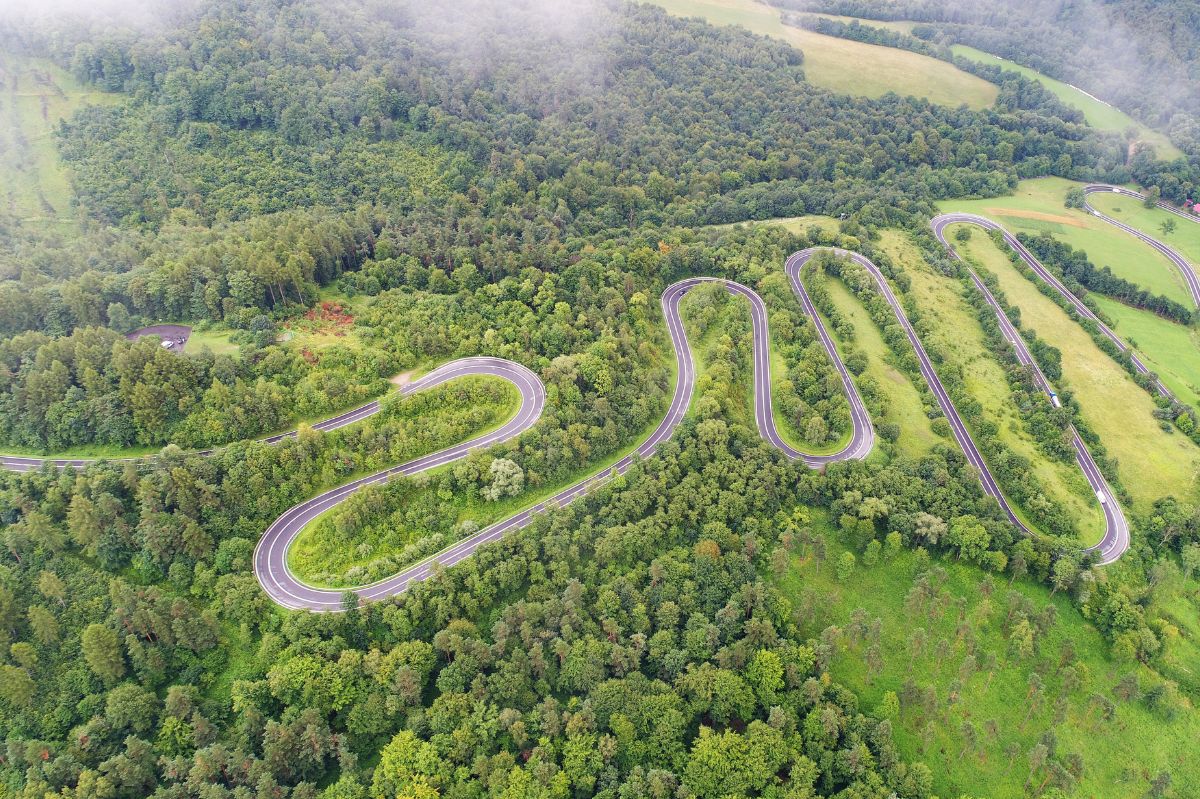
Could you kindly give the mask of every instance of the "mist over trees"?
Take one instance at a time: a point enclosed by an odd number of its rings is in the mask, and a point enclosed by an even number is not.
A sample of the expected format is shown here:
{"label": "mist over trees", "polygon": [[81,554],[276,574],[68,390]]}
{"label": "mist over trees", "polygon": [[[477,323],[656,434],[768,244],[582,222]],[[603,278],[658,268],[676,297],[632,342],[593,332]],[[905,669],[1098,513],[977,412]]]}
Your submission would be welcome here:
{"label": "mist over trees", "polygon": [[[848,428],[838,377],[797,310],[781,265],[804,245],[855,248],[874,258],[903,291],[905,272],[878,243],[874,230],[907,227],[935,259],[925,222],[937,199],[1008,192],[1021,177],[1056,175],[1123,182],[1131,176],[1125,142],[1079,125],[1078,115],[1015,81],[995,109],[947,108],[892,94],[872,101],[831,94],[804,81],[803,55],[784,44],[621,3],[224,1],[174,4],[115,17],[53,15],[0,22],[0,47],[52,60],[90,85],[121,95],[111,106],[86,108],[60,125],[54,142],[74,185],[76,229],[43,229],[0,208],[0,443],[40,450],[95,446],[223,445],[210,458],[169,446],[152,459],[0,476],[0,769],[5,794],[23,799],[364,799],[364,797],[932,797],[935,772],[896,744],[901,713],[935,717],[938,698],[913,686],[887,695],[876,710],[832,676],[838,633],[805,635],[799,609],[771,578],[797,557],[825,561],[817,515],[848,550],[829,565],[844,585],[906,546],[915,550],[914,605],[940,597],[932,556],[1069,595],[1124,664],[1153,663],[1169,632],[1153,618],[1146,593],[1100,583],[1074,541],[1021,536],[987,496],[959,450],[940,440],[918,458],[896,449],[897,425],[881,430],[879,461],[811,471],[771,450],[736,414],[747,388],[744,329],[726,333],[694,413],[654,459],[397,598],[338,614],[285,613],[271,605],[254,578],[254,548],[260,533],[288,507],[356,476],[416,457],[496,421],[505,396],[476,382],[412,398],[389,397],[371,421],[325,434],[306,429],[275,446],[245,439],[379,395],[396,372],[481,353],[521,360],[547,384],[544,419],[517,439],[430,475],[360,495],[321,523],[353,556],[372,530],[416,538],[421,555],[461,530],[450,499],[479,498],[495,506],[569,480],[625,450],[660,418],[673,380],[658,299],[666,285],[690,274],[734,278],[762,290],[788,364],[784,413],[824,444]],[[332,292],[356,302],[355,344],[312,351],[276,339],[280,329]],[[241,344],[238,354],[174,354],[122,334],[147,322],[182,320],[229,327]],[[1200,515],[1185,499],[1156,505],[1147,563],[1160,554],[1199,560]],[[880,328],[890,361],[919,388],[911,347],[880,299],[853,270],[827,263],[827,279],[844,281]],[[1031,755],[1030,780],[1068,792],[1079,780],[1079,765],[1050,736]],[[1019,658],[1030,658],[1054,620],[1013,599],[1002,628]],[[837,230],[709,225],[819,212],[845,218]],[[1029,414],[1045,451],[1062,458],[1066,412]],[[1001,477],[1023,496],[1037,493],[1026,462],[1006,460]],[[1022,404],[1043,399],[1010,363],[1010,393]],[[385,553],[350,576],[383,577],[405,553]],[[719,313],[723,297],[699,297],[698,314]],[[1050,510],[1037,518],[1059,533],[1070,528]]]}

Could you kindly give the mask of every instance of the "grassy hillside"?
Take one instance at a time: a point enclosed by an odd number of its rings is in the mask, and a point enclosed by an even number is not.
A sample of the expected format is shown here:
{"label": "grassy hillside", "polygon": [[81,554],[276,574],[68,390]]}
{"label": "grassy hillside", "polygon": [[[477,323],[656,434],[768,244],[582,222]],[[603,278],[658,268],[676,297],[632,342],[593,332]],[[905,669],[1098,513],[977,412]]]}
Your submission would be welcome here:
{"label": "grassy hillside", "polygon": [[[1028,460],[1043,491],[1046,500],[1067,510],[1083,543],[1089,545],[1099,541],[1103,531],[1103,519],[1093,494],[1075,463],[1050,460],[1037,446],[1033,437],[1022,423],[1022,411],[1014,402],[1001,364],[987,348],[982,328],[973,309],[962,295],[962,285],[936,274],[922,262],[909,259],[904,262],[912,279],[912,295],[932,329],[923,342],[935,358],[939,355],[946,360],[938,367],[944,374],[951,369],[960,370],[969,395],[981,405],[983,417],[996,426],[999,438],[1008,450]],[[971,247],[966,254],[975,254]]]}
{"label": "grassy hillside", "polygon": [[[1192,302],[1182,275],[1167,259],[1134,237],[1082,211],[1062,206],[1067,189],[1079,185],[1056,177],[1022,181],[1013,196],[979,200],[958,200],[941,203],[943,209],[978,213],[1002,223],[1012,232],[1049,233],[1086,253],[1097,267],[1109,266],[1115,274],[1191,307]],[[1118,334],[1132,341],[1150,366],[1158,372],[1166,384],[1184,401],[1200,408],[1200,334],[1195,329],[1178,325],[1148,312],[1093,294],[1101,310],[1111,319]],[[1194,224],[1157,209],[1145,209],[1140,202],[1113,194],[1097,194],[1089,199],[1098,209],[1165,241],[1194,263],[1200,263],[1200,224]],[[1167,235],[1157,226],[1168,219],[1175,222],[1175,229]]]}
{"label": "grassy hillside", "polygon": [[1109,266],[1113,273],[1155,293],[1166,296],[1190,307],[1191,300],[1183,277],[1167,259],[1134,237],[1083,211],[1064,207],[1064,199],[1068,189],[1081,185],[1061,178],[1040,178],[1021,182],[1013,195],[979,200],[949,200],[939,204],[943,210],[968,212],[982,215],[1002,223],[1011,231],[1033,233],[1048,232],[1075,248],[1084,249],[1097,267]]}
{"label": "grassy hillside", "polygon": [[1152,145],[1160,158],[1171,159],[1182,157],[1182,153],[1161,133],[1148,128],[1120,110],[1068,84],[1046,76],[1032,69],[966,45],[954,45],[951,49],[955,55],[985,63],[998,65],[1006,69],[1016,71],[1041,83],[1063,102],[1082,111],[1089,125],[1098,129],[1124,134],[1127,129],[1135,128],[1138,139]]}
{"label": "grassy hillside", "polygon": [[[1091,205],[1103,213],[1141,230],[1173,248],[1191,262],[1195,269],[1200,264],[1200,222],[1188,222],[1169,212],[1156,207],[1151,209],[1146,208],[1143,203],[1132,198],[1114,193],[1097,193],[1089,196],[1088,200]],[[1162,230],[1162,224],[1171,223],[1169,232]]]}
{"label": "grassy hillside", "polygon": [[927,98],[934,102],[955,107],[964,103],[975,109],[987,107],[995,100],[998,90],[994,85],[942,61],[908,51],[866,44],[828,36],[784,25],[781,21],[779,10],[753,0],[654,0],[655,4],[678,16],[701,17],[717,25],[740,25],[755,33],[782,39],[803,51],[805,75],[812,84],[847,94],[875,97],[891,92]]}
{"label": "grassy hillside", "polygon": [[890,423],[898,425],[901,432],[896,446],[901,453],[915,457],[925,453],[942,440],[933,432],[921,395],[906,376],[891,364],[892,355],[879,330],[862,305],[839,280],[829,280],[828,285],[830,298],[839,313],[853,327],[853,335],[849,343],[866,356],[868,365],[857,381],[861,391],[866,392],[866,387],[870,384],[875,386],[883,397],[884,415],[871,419],[877,427]]}
{"label": "grassy hillside", "polygon": [[1109,298],[1093,294],[1092,298],[1105,315],[1116,321],[1114,327],[1115,331],[1134,347],[1146,363],[1181,401],[1200,409],[1200,331],[1196,327],[1179,325],[1147,311],[1129,307]]}
{"label": "grassy hillside", "polygon": [[[801,548],[777,583],[795,605],[795,618],[806,635],[819,636],[833,647],[832,675],[858,693],[864,712],[876,712],[888,691],[901,697],[900,711],[892,720],[902,756],[923,761],[933,770],[935,793],[947,797],[965,795],[1003,799],[1028,796],[1024,784],[1040,785],[1048,774],[1031,762],[1030,752],[1052,731],[1058,759],[1080,768],[1066,796],[1112,799],[1147,796],[1149,783],[1162,769],[1172,772],[1174,797],[1195,796],[1200,790],[1200,762],[1192,756],[1200,719],[1188,703],[1172,714],[1152,709],[1144,699],[1122,700],[1113,690],[1125,675],[1134,674],[1144,690],[1162,680],[1143,665],[1113,662],[1102,638],[1061,593],[1055,596],[1039,586],[988,577],[974,567],[939,560],[925,587],[914,589],[920,557],[903,549],[870,568],[860,564],[847,579],[837,580],[835,564],[846,549],[820,518],[813,527],[828,545],[824,560],[816,559],[813,548]],[[1038,621],[1033,651],[1022,655],[1014,642],[1019,613]],[[1113,702],[1113,717],[1104,721],[1103,704]],[[1184,600],[1183,607],[1194,614],[1196,606]]]}
{"label": "grassy hillside", "polygon": [[1023,277],[988,237],[975,235],[965,250],[996,275],[1009,302],[1020,309],[1023,324],[1062,351],[1063,384],[1073,390],[1082,408],[1083,419],[1097,432],[1112,458],[1117,461],[1120,478],[1141,512],[1147,510],[1154,499],[1170,494],[1180,497],[1195,497],[1200,469],[1200,449],[1182,435],[1166,430],[1151,416],[1155,406],[1150,396],[1134,384],[1123,368],[1098,348],[1087,333],[1056,304],[1040,292],[1031,281]]}
{"label": "grassy hillside", "polygon": [[119,96],[96,91],[81,85],[71,76],[48,60],[29,58],[0,52],[0,202],[4,210],[24,221],[32,223],[73,223],[72,194],[67,173],[55,149],[53,132],[60,120],[68,118],[82,105],[119,102]]}

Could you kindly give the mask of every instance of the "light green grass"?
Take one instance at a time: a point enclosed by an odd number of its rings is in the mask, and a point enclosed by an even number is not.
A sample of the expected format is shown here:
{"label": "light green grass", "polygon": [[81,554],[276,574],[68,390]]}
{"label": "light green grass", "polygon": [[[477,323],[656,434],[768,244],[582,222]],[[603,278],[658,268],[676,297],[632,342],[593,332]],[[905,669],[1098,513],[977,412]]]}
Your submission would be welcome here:
{"label": "light green grass", "polygon": [[[902,758],[923,761],[933,770],[935,794],[945,797],[969,796],[1010,799],[1026,796],[1022,786],[1029,772],[1027,754],[1045,731],[1053,728],[1061,753],[1079,753],[1085,765],[1080,783],[1066,795],[1099,799],[1123,799],[1146,796],[1149,780],[1164,768],[1173,774],[1173,797],[1200,796],[1200,761],[1192,755],[1200,732],[1200,717],[1189,707],[1168,722],[1139,702],[1122,702],[1110,692],[1121,676],[1133,670],[1148,685],[1157,678],[1146,667],[1111,662],[1105,641],[1064,596],[1021,581],[1013,587],[1032,602],[1036,613],[1049,604],[1057,610],[1057,622],[1039,639],[1038,652],[1024,659],[1009,655],[1004,625],[1007,580],[997,579],[990,600],[980,589],[982,571],[950,560],[934,562],[946,569],[946,580],[937,584],[940,600],[932,612],[906,606],[916,558],[906,550],[870,569],[860,565],[845,584],[835,580],[833,565],[845,549],[820,518],[814,526],[830,542],[824,563],[805,553],[793,557],[791,567],[777,584],[796,608],[794,617],[804,635],[818,636],[831,624],[845,631],[856,608],[867,610],[868,619],[881,619],[882,669],[870,669],[864,660],[868,646],[839,635],[831,665],[832,678],[857,693],[864,712],[873,712],[887,690],[899,694],[906,679],[936,689],[940,711],[927,718],[916,708],[905,708],[892,725]],[[946,700],[967,653],[959,631],[958,602],[965,604],[966,625],[978,643],[980,663],[990,654],[998,661],[990,679],[986,668],[962,682],[959,700],[951,706]],[[1056,668],[1062,646],[1070,641],[1087,673],[1081,688],[1067,695],[1066,722],[1055,726],[1053,707],[1062,683]],[[1044,708],[1025,722],[1029,674],[1040,670],[1048,689]],[[1088,712],[1089,697],[1098,692],[1118,704],[1115,719],[1104,723]],[[920,655],[912,656],[908,640],[917,626],[928,631],[928,643]],[[964,754],[963,721],[970,721],[978,731],[978,748]],[[938,658],[936,646],[944,638],[949,644],[946,658]],[[1005,751],[1011,744],[1019,754],[1012,766]],[[931,723],[929,746],[922,742],[925,722]],[[984,725],[990,720],[998,724],[995,738]]]}
{"label": "light green grass", "polygon": [[890,30],[901,33],[911,33],[912,29],[919,23],[911,20],[876,20],[836,14],[819,12],[805,12],[799,13],[849,24],[856,21],[862,25]]}
{"label": "light green grass", "polygon": [[[1100,192],[1088,195],[1088,202],[1099,211],[1140,230],[1174,249],[1188,261],[1195,270],[1200,265],[1200,221],[1190,221],[1157,207],[1149,209],[1141,202],[1133,198],[1108,192]],[[1165,234],[1160,226],[1167,221],[1173,223],[1175,229]]]}
{"label": "light green grass", "polygon": [[[963,297],[961,285],[934,273],[926,265],[914,263],[907,269],[912,281],[912,294],[932,330],[923,341],[928,348],[946,356],[950,365],[960,368],[968,395],[980,403],[984,418],[996,425],[1000,440],[1007,450],[1028,460],[1032,470],[1046,497],[1052,504],[1062,506],[1074,522],[1082,543],[1089,546],[1100,540],[1104,527],[1102,513],[1089,486],[1074,461],[1066,462],[1052,460],[1041,451],[1022,423],[1020,410],[1013,401],[1003,368],[986,346],[982,327],[976,318],[974,310]],[[992,244],[984,236],[976,234],[962,252],[969,257],[978,256],[977,247]]]}
{"label": "light green grass", "polygon": [[821,215],[803,215],[792,217],[782,217],[763,220],[752,220],[736,223],[704,226],[704,229],[728,229],[738,226],[752,227],[763,225],[773,225],[781,227],[796,235],[803,235],[807,233],[808,229],[815,226],[827,232],[837,232],[840,222],[832,217]]}
{"label": "light green grass", "polygon": [[0,201],[9,212],[25,223],[72,225],[75,211],[71,207],[72,193],[66,168],[60,161],[52,134],[60,120],[68,118],[78,109],[88,104],[112,104],[120,101],[119,95],[100,92],[81,85],[69,74],[48,60],[24,57],[0,52]]}
{"label": "light green grass", "polygon": [[34,448],[3,444],[0,449],[5,455],[54,459],[116,459],[149,456],[159,452],[162,447],[137,445],[122,447],[117,445],[99,444],[84,445],[66,450],[50,453]]}
{"label": "light green grass", "polygon": [[997,65],[1009,70],[1015,71],[1040,82],[1062,102],[1083,112],[1088,124],[1100,130],[1124,134],[1127,129],[1134,128],[1137,132],[1137,139],[1152,145],[1159,157],[1169,160],[1182,157],[1182,153],[1160,132],[1152,130],[1118,109],[1068,84],[1046,76],[1030,68],[965,45],[953,45],[951,49],[955,55],[988,64]]}
{"label": "light green grass", "polygon": [[216,355],[226,354],[235,356],[240,350],[240,346],[230,340],[233,331],[221,328],[211,328],[204,330],[193,329],[183,350],[187,354],[197,354],[206,348]]}
{"label": "light green grass", "polygon": [[883,395],[884,412],[882,418],[871,420],[877,425],[893,422],[899,426],[901,433],[896,445],[899,452],[916,458],[927,453],[942,440],[933,430],[920,394],[906,375],[889,364],[892,355],[879,330],[864,307],[840,280],[831,280],[827,282],[830,300],[841,316],[854,326],[854,347],[867,356],[868,366],[857,379],[874,381]]}
{"label": "light green grass", "polygon": [[[1107,266],[1117,275],[1150,291],[1170,298],[1190,307],[1192,302],[1183,277],[1170,261],[1145,243],[1084,211],[1063,207],[1067,190],[1083,185],[1060,178],[1040,178],[1020,182],[1015,193],[1009,196],[975,200],[952,200],[939,203],[941,210],[975,213],[1004,224],[1010,231],[1035,234],[1047,231],[1072,247],[1085,250],[1093,264],[1100,268]],[[1181,226],[1187,220],[1179,220]]]}
{"label": "light green grass", "polygon": [[754,33],[781,39],[803,51],[805,76],[812,84],[846,94],[875,97],[891,92],[927,98],[932,102],[953,107],[966,103],[970,108],[980,109],[991,105],[999,94],[996,86],[940,60],[901,49],[872,45],[824,35],[783,24],[779,10],[753,0],[653,0],[673,15],[690,17],[701,17],[716,25],[740,25]]}
{"label": "light green grass", "polygon": [[1172,494],[1181,498],[1194,498],[1200,473],[1200,449],[1182,434],[1164,431],[1152,414],[1155,406],[1150,396],[1134,383],[1122,367],[1098,348],[1089,335],[1064,311],[1018,271],[988,237],[973,235],[969,251],[997,276],[1008,301],[1020,309],[1023,325],[1062,351],[1062,369],[1066,384],[1074,391],[1085,421],[1099,436],[1110,457],[1116,460],[1121,482],[1131,494],[1137,511],[1146,512],[1155,499]]}
{"label": "light green grass", "polygon": [[1091,297],[1102,312],[1113,321],[1115,332],[1134,347],[1143,361],[1153,370],[1181,402],[1200,409],[1200,332],[1195,328],[1174,323],[1147,311],[1130,307],[1109,298],[1093,293]]}

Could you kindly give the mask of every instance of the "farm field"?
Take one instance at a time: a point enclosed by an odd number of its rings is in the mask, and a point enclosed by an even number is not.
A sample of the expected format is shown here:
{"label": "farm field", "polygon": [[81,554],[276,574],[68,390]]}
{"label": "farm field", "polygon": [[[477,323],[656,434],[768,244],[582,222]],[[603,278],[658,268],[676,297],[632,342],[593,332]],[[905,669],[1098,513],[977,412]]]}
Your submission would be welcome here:
{"label": "farm field", "polygon": [[1200,470],[1200,449],[1181,434],[1166,431],[1152,415],[1155,404],[1148,394],[1136,386],[1121,366],[1100,350],[1079,324],[1019,272],[989,238],[973,234],[967,251],[998,277],[1000,286],[1010,303],[1020,309],[1023,325],[1062,351],[1063,388],[1070,388],[1081,407],[1083,419],[1100,437],[1138,511],[1147,511],[1154,500],[1170,494],[1183,498],[1195,498]]}
{"label": "farm field", "polygon": [[[826,543],[825,559],[816,559],[813,548],[802,545],[776,583],[794,607],[794,616],[804,634],[833,642],[832,676],[855,691],[865,712],[876,713],[888,691],[903,697],[907,681],[928,694],[923,700],[902,702],[892,721],[897,743],[904,758],[924,761],[934,772],[934,791],[940,796],[1019,797],[1027,777],[1039,783],[1043,775],[1030,767],[1027,756],[1048,729],[1055,734],[1059,754],[1078,753],[1083,767],[1074,796],[1113,799],[1147,796],[1148,781],[1162,768],[1173,772],[1175,796],[1190,796],[1200,789],[1200,762],[1189,756],[1200,727],[1196,713],[1182,711],[1169,720],[1142,701],[1122,701],[1111,691],[1124,675],[1133,673],[1147,686],[1162,680],[1146,667],[1112,660],[1102,637],[1064,595],[1021,580],[1009,587],[1007,577],[989,577],[978,569],[948,560],[933,560],[939,571],[930,582],[932,591],[912,593],[919,557],[905,548],[872,567],[859,564],[848,579],[838,580],[835,565],[847,549],[823,518],[818,516],[811,527]],[[1006,619],[1009,608],[1028,601],[1032,615],[1055,614],[1029,655],[1014,652]],[[1072,650],[1083,680],[1074,690],[1064,686],[1061,656]],[[1114,718],[1104,722],[1093,697],[1104,696],[1116,703]],[[1042,697],[1030,702],[1032,673],[1039,671],[1045,686]],[[878,637],[856,633],[856,613],[869,627],[879,620]],[[963,621],[977,648],[973,661],[968,657]],[[1184,598],[1178,608],[1195,614],[1195,607]],[[872,645],[888,655],[876,660]]]}
{"label": "farm field", "polygon": [[1068,190],[1081,184],[1060,178],[1050,177],[1021,181],[1013,195],[986,199],[944,201],[938,204],[942,210],[972,213],[987,217],[1002,224],[1012,232],[1033,234],[1047,232],[1075,248],[1085,250],[1093,264],[1100,268],[1107,266],[1117,275],[1153,292],[1170,298],[1191,307],[1191,299],[1182,276],[1168,260],[1143,242],[1113,226],[1081,210],[1065,208],[1064,199]]}
{"label": "farm field", "polygon": [[[1023,426],[1021,412],[1014,402],[1001,364],[987,348],[981,327],[959,284],[934,273],[922,263],[908,262],[908,273],[912,280],[911,294],[931,329],[922,342],[930,351],[940,353],[947,361],[938,367],[944,375],[953,368],[960,371],[969,396],[981,405],[984,418],[996,426],[1000,440],[1009,451],[1028,460],[1048,503],[1063,507],[1074,522],[1077,534],[1085,546],[1100,540],[1104,526],[1099,505],[1074,461],[1065,462],[1049,459],[1037,446],[1032,436]],[[975,255],[974,248],[967,246],[964,255]],[[985,238],[975,235],[972,240]]]}
{"label": "farm field", "polygon": [[964,103],[972,108],[979,109],[991,105],[999,94],[996,86],[940,60],[904,50],[861,43],[811,32],[783,24],[779,10],[753,0],[653,0],[673,15],[702,18],[717,25],[740,25],[755,33],[784,40],[803,51],[805,76],[814,85],[851,95],[877,97],[890,92],[927,98],[933,102],[954,107]]}
{"label": "farm field", "polygon": [[1088,124],[1098,129],[1122,134],[1131,127],[1137,130],[1138,139],[1154,146],[1158,156],[1168,160],[1181,157],[1182,153],[1160,132],[1150,129],[1120,110],[1066,83],[1049,77],[1022,65],[966,45],[956,44],[950,48],[955,55],[1018,72],[1041,83],[1063,102],[1082,111]]}
{"label": "farm field", "polygon": [[119,96],[82,86],[68,73],[47,59],[31,58],[0,52],[0,204],[3,209],[26,223],[73,225],[75,212],[71,205],[72,193],[67,172],[60,160],[53,139],[53,132],[60,120],[70,117],[77,109],[88,104],[113,104],[121,101]]}

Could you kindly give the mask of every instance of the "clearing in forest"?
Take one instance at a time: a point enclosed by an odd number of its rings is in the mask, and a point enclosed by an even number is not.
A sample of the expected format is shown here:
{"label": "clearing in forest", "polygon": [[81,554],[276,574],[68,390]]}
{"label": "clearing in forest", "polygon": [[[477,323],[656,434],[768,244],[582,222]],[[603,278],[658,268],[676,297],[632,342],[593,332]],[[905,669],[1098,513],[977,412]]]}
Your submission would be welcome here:
{"label": "clearing in forest", "polygon": [[870,44],[824,35],[783,24],[780,10],[755,0],[652,0],[675,16],[700,17],[716,25],[739,25],[754,33],[784,40],[804,53],[803,67],[807,80],[815,85],[842,93],[860,96],[879,97],[889,92],[926,98],[932,102],[953,107],[965,104],[974,109],[989,107],[998,95],[997,87],[946,62],[906,50]]}

